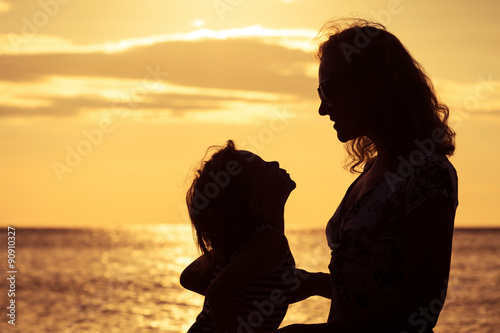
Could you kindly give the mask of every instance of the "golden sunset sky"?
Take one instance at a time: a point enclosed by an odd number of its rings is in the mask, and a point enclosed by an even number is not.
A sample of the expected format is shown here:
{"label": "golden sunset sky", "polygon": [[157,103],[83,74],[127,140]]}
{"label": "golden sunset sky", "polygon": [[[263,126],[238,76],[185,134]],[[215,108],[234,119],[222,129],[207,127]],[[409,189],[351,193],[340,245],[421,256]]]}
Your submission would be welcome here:
{"label": "golden sunset sky", "polygon": [[289,226],[323,228],[355,176],[342,168],[345,154],[329,119],[318,115],[317,67],[312,40],[324,23],[333,18],[356,16],[376,20],[397,36],[423,66],[433,81],[440,98],[451,107],[450,122],[457,133],[457,153],[450,159],[459,175],[459,205],[455,226],[464,227],[500,226],[500,158],[499,154],[500,136],[500,3],[495,0],[460,1],[452,0],[351,1],[313,0],[203,0],[165,1],[72,0],[4,1],[0,2],[0,220],[2,225],[34,227],[110,226],[129,224],[188,223],[184,200],[192,172],[208,146],[234,139],[241,149],[251,150],[266,159],[279,161],[298,184],[287,203],[286,222]]}

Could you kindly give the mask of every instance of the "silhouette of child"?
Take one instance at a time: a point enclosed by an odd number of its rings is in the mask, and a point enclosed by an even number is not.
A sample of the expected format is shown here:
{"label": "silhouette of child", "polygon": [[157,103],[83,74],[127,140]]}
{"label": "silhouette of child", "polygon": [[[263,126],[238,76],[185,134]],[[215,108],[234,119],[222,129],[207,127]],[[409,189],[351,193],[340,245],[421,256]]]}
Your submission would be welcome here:
{"label": "silhouette of child", "polygon": [[280,169],[278,162],[267,162],[251,152],[236,149],[233,141],[229,140],[225,147],[219,147],[209,160],[202,163],[188,192],[186,199],[192,224],[196,233],[196,242],[203,254],[187,267],[181,274],[180,281],[184,288],[206,296],[203,308],[188,332],[263,332],[276,330],[282,322],[291,299],[296,280],[295,263],[284,234],[284,207],[289,194],[297,186],[284,169]]}

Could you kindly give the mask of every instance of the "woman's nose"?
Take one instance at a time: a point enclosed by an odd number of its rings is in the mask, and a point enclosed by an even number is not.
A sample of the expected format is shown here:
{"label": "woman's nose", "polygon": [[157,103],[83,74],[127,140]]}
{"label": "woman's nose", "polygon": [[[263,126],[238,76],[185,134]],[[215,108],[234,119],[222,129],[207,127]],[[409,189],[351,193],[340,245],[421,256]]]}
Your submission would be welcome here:
{"label": "woman's nose", "polygon": [[329,107],[328,107],[326,102],[321,101],[321,103],[318,111],[319,113],[319,115],[324,116],[329,114]]}
{"label": "woman's nose", "polygon": [[279,162],[275,161],[271,162],[270,162],[272,167],[279,168]]}

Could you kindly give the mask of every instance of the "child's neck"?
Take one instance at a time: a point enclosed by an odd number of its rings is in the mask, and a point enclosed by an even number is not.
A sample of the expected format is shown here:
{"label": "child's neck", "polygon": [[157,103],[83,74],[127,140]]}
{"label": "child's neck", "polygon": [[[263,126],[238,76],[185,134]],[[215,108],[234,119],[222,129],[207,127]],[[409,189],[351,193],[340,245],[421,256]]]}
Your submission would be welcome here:
{"label": "child's neck", "polygon": [[261,214],[262,222],[272,226],[278,229],[283,232],[284,232],[284,210],[282,209],[280,210],[268,210]]}

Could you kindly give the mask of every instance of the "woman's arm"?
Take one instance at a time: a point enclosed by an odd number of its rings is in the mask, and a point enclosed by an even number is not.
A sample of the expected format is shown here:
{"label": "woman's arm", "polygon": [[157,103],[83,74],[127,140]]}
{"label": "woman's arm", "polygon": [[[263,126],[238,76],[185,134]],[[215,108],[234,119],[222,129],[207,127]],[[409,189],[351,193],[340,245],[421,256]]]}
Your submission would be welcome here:
{"label": "woman's arm", "polygon": [[223,333],[235,333],[239,331],[246,330],[246,327],[239,327],[242,320],[246,322],[247,318],[237,318],[235,306],[235,297],[249,282],[254,281],[271,271],[279,265],[289,250],[288,243],[284,235],[280,232],[274,229],[264,229],[264,230],[252,236],[246,241],[244,246],[232,260],[227,264],[223,270],[211,284],[208,288],[206,298],[210,307],[214,324],[216,328],[216,332]]}
{"label": "woman's arm", "polygon": [[297,286],[293,293],[291,303],[299,302],[311,296],[321,296],[330,299],[332,298],[332,287],[331,278],[330,274],[321,272],[313,273],[308,272],[302,269],[297,269]]}

